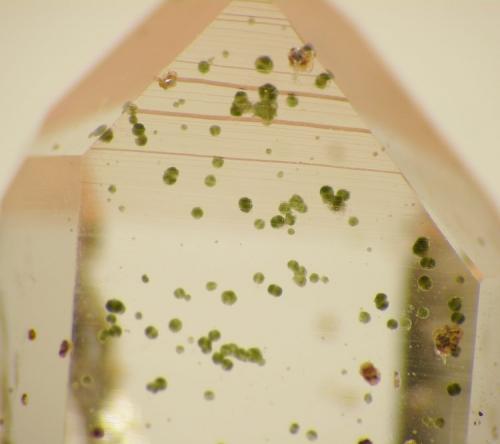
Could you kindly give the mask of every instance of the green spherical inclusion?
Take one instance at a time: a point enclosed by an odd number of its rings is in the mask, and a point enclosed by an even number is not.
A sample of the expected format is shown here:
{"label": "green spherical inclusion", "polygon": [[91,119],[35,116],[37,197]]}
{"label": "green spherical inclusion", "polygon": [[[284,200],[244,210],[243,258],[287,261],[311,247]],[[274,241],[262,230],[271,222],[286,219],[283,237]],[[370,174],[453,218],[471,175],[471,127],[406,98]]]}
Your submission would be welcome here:
{"label": "green spherical inclusion", "polygon": [[448,306],[450,310],[455,311],[460,311],[462,307],[462,299],[458,297],[452,297],[448,302]]}
{"label": "green spherical inclusion", "polygon": [[253,276],[253,281],[258,284],[261,284],[265,279],[265,278],[264,274],[260,272],[256,272]]}
{"label": "green spherical inclusion", "polygon": [[194,207],[191,212],[192,217],[195,219],[199,219],[203,217],[204,213],[202,209],[203,208],[198,207]]}
{"label": "green spherical inclusion", "polygon": [[417,309],[416,316],[417,318],[422,319],[427,319],[430,315],[430,310],[426,307],[420,307]]}
{"label": "green spherical inclusion", "polygon": [[296,95],[292,93],[289,93],[286,100],[288,106],[291,107],[295,107],[298,105],[299,101]]}
{"label": "green spherical inclusion", "polygon": [[454,323],[459,325],[465,322],[465,315],[457,311],[451,314],[450,320]]}
{"label": "green spherical inclusion", "polygon": [[432,285],[432,281],[430,277],[426,275],[421,275],[417,280],[417,284],[419,289],[423,291],[427,291],[431,289],[433,284]]}
{"label": "green spherical inclusion", "polygon": [[394,319],[389,319],[386,324],[389,329],[394,330],[398,328],[398,321]]}
{"label": "green spherical inclusion", "polygon": [[279,285],[274,284],[270,284],[267,290],[270,295],[277,297],[281,296],[283,292],[282,289]]}
{"label": "green spherical inclusion", "polygon": [[461,385],[455,382],[453,383],[448,384],[447,389],[448,394],[451,396],[456,396],[460,394],[461,392]]}
{"label": "green spherical inclusion", "polygon": [[265,221],[262,219],[256,219],[254,222],[254,227],[259,230],[261,230],[265,228]]}
{"label": "green spherical inclusion", "polygon": [[238,202],[239,208],[242,212],[247,213],[248,213],[252,210],[253,206],[253,203],[251,199],[247,197],[241,197]]}
{"label": "green spherical inclusion", "polygon": [[125,312],[126,308],[122,301],[121,301],[117,299],[111,299],[107,301],[105,306],[107,311],[111,313],[119,314],[123,314]]}
{"label": "green spherical inclusion", "polygon": [[222,302],[226,305],[233,305],[237,300],[237,296],[235,292],[231,290],[226,290],[221,294],[221,298]]}
{"label": "green spherical inclusion", "polygon": [[151,339],[153,339],[157,338],[159,333],[158,332],[157,328],[156,328],[153,326],[147,326],[144,331],[146,336]]}
{"label": "green spherical inclusion", "polygon": [[144,146],[146,145],[148,140],[146,135],[143,134],[136,137],[135,142],[137,146]]}
{"label": "green spherical inclusion", "polygon": [[296,422],[294,422],[290,424],[289,428],[289,432],[292,434],[297,434],[299,432],[300,428],[299,424]]}
{"label": "green spherical inclusion", "polygon": [[430,242],[428,238],[424,237],[419,237],[415,242],[412,248],[414,254],[418,256],[424,256],[428,251],[430,246]]}
{"label": "green spherical inclusion", "polygon": [[212,160],[212,166],[215,168],[219,168],[223,167],[224,163],[224,159],[221,157],[214,157]]}
{"label": "green spherical inclusion", "polygon": [[212,187],[216,185],[216,178],[215,176],[210,174],[211,175],[207,175],[204,180],[204,184],[209,187]]}
{"label": "green spherical inclusion", "polygon": [[200,61],[198,64],[198,69],[200,73],[205,74],[209,72],[210,68],[210,63],[207,61]]}
{"label": "green spherical inclusion", "polygon": [[179,174],[179,170],[175,167],[170,167],[164,171],[163,178],[164,183],[168,185],[172,185],[175,184],[178,178]]}
{"label": "green spherical inclusion", "polygon": [[436,262],[433,258],[427,257],[422,257],[420,261],[420,266],[425,269],[431,269],[435,268],[436,264]]}
{"label": "green spherical inclusion", "polygon": [[212,125],[211,127],[210,125],[209,131],[212,136],[216,136],[220,135],[221,131],[221,130],[220,126],[216,125]]}
{"label": "green spherical inclusion", "polygon": [[359,219],[357,217],[353,216],[348,219],[348,224],[353,227],[358,225],[359,223]]}
{"label": "green spherical inclusion", "polygon": [[316,78],[315,79],[315,86],[321,89],[325,89],[328,85],[331,79],[332,79],[332,75],[331,74],[327,72],[323,72],[323,73],[318,74]]}
{"label": "green spherical inclusion", "polygon": [[387,295],[383,293],[379,293],[375,296],[374,301],[375,305],[377,309],[381,310],[385,310],[389,307],[389,303],[387,299]]}
{"label": "green spherical inclusion", "polygon": [[319,275],[316,273],[311,273],[311,275],[309,277],[309,281],[313,283],[317,283],[319,280]]}
{"label": "green spherical inclusion", "polygon": [[169,323],[169,329],[173,332],[175,333],[180,331],[182,329],[182,325],[183,325],[181,320],[177,318],[173,318],[175,319],[171,319]]}
{"label": "green spherical inclusion", "polygon": [[370,322],[371,318],[371,316],[368,312],[364,311],[361,311],[359,314],[359,320],[360,322],[365,324]]}
{"label": "green spherical inclusion", "polygon": [[135,123],[132,127],[132,133],[137,136],[143,135],[145,132],[145,126],[141,123]]}
{"label": "green spherical inclusion", "polygon": [[284,217],[280,215],[275,215],[277,216],[272,217],[270,221],[271,226],[274,228],[279,228],[283,227],[285,223],[285,219]]}
{"label": "green spherical inclusion", "polygon": [[217,283],[213,281],[210,281],[206,283],[206,289],[209,291],[214,291],[217,287]]}
{"label": "green spherical inclusion", "polygon": [[274,65],[272,59],[268,56],[259,56],[255,61],[255,68],[258,72],[267,74],[271,72],[272,72]]}

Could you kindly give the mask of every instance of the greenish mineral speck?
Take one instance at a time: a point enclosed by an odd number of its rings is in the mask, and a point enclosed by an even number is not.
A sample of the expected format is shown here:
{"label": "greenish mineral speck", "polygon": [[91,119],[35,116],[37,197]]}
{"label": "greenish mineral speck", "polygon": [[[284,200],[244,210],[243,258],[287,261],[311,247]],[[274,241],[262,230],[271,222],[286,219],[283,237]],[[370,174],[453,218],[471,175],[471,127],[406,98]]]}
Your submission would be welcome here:
{"label": "greenish mineral speck", "polygon": [[113,184],[111,184],[110,186],[109,184],[108,191],[108,192],[113,193],[115,193],[117,191],[117,187]]}
{"label": "greenish mineral speck", "polygon": [[214,330],[210,330],[208,334],[208,339],[209,337],[210,341],[217,341],[221,338],[221,334],[219,330],[213,329]]}
{"label": "greenish mineral speck", "polygon": [[237,300],[237,296],[235,292],[231,290],[226,290],[221,294],[221,298],[222,302],[226,305],[233,305]]}
{"label": "greenish mineral speck", "polygon": [[311,429],[306,432],[306,437],[309,441],[313,441],[317,440],[318,436],[317,432],[316,431]]}
{"label": "greenish mineral speck", "polygon": [[191,295],[187,293],[184,289],[179,287],[180,288],[175,289],[173,293],[176,298],[179,299],[184,299],[187,301],[189,301],[191,299]]}
{"label": "greenish mineral speck", "polygon": [[211,390],[206,390],[203,395],[205,400],[210,401],[214,400],[215,398],[215,393]]}
{"label": "greenish mineral speck", "polygon": [[272,72],[274,65],[272,59],[268,56],[259,56],[255,61],[255,68],[258,72],[267,74],[271,72]]}
{"label": "greenish mineral speck", "polygon": [[175,184],[178,178],[179,174],[179,170],[175,167],[170,167],[164,171],[163,178],[164,183],[168,185],[172,185]]}
{"label": "greenish mineral speck", "polygon": [[419,237],[415,242],[412,249],[415,255],[423,257],[428,251],[430,246],[430,242],[428,238],[424,237]]}
{"label": "greenish mineral speck", "polygon": [[298,99],[296,95],[292,93],[289,93],[286,100],[287,101],[287,105],[290,107],[296,107],[298,104]]}
{"label": "greenish mineral speck", "polygon": [[313,283],[317,283],[319,280],[319,275],[316,273],[311,273],[309,277],[309,281]]}
{"label": "greenish mineral speck", "polygon": [[202,209],[203,208],[198,207],[194,207],[191,212],[191,216],[195,219],[199,219],[203,217],[204,213]]}
{"label": "greenish mineral speck", "polygon": [[272,217],[270,221],[271,226],[274,228],[279,228],[283,227],[285,223],[285,219],[284,217],[280,215],[275,215],[277,216]]}
{"label": "greenish mineral speck", "polygon": [[281,296],[283,292],[281,287],[275,284],[270,284],[272,285],[269,285],[267,290],[269,294],[273,295],[273,296],[277,297]]}
{"label": "greenish mineral speck", "polygon": [[166,379],[162,377],[157,377],[154,381],[150,382],[146,385],[146,389],[151,392],[154,393],[165,390],[166,389],[168,384],[167,383]]}
{"label": "greenish mineral speck", "polygon": [[198,69],[200,73],[205,74],[209,72],[210,68],[210,63],[207,61],[200,61],[198,64]]}
{"label": "greenish mineral speck", "polygon": [[374,301],[375,305],[377,309],[381,310],[385,310],[389,307],[389,303],[387,299],[387,295],[383,293],[379,293],[375,296]]}
{"label": "greenish mineral speck", "polygon": [[459,325],[465,322],[465,315],[464,315],[460,312],[457,311],[452,313],[450,318],[452,322]]}
{"label": "greenish mineral speck", "polygon": [[100,136],[99,139],[104,142],[108,143],[111,142],[114,136],[113,131],[111,128],[107,128]]}
{"label": "greenish mineral speck", "polygon": [[143,135],[145,132],[145,126],[141,123],[135,123],[132,127],[132,133],[137,136]]}
{"label": "greenish mineral speck", "polygon": [[144,146],[146,145],[148,140],[146,135],[143,134],[137,137],[136,136],[135,142],[137,146]]}
{"label": "greenish mineral speck", "polygon": [[416,312],[416,317],[423,320],[428,318],[430,314],[430,310],[426,307],[419,307]]}
{"label": "greenish mineral speck", "polygon": [[264,273],[258,272],[253,275],[253,281],[258,284],[261,284],[265,279]]}
{"label": "greenish mineral speck", "polygon": [[176,318],[173,319],[169,321],[169,328],[172,332],[176,333],[180,331],[182,328],[182,322],[180,319]]}

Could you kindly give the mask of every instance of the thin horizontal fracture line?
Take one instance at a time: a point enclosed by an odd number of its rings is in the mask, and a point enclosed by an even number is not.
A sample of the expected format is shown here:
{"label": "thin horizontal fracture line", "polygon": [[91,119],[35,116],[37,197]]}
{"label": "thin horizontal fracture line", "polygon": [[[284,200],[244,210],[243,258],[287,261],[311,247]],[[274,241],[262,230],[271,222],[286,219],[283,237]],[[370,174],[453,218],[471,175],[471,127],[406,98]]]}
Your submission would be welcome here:
{"label": "thin horizontal fracture line", "polygon": [[[177,81],[181,82],[199,84],[203,84],[222,87],[245,90],[251,90],[256,91],[260,88],[257,86],[249,85],[227,82],[212,80],[195,78],[187,77],[179,77]],[[326,95],[318,93],[304,92],[299,92],[291,90],[280,90],[279,93],[282,94],[288,94],[293,93],[298,96],[303,97],[307,97],[321,99],[338,101],[343,102],[348,102],[348,99],[346,97],[333,95]]]}
{"label": "thin horizontal fracture line", "polygon": [[[140,108],[136,111],[141,114],[178,117],[216,121],[230,121],[252,123],[259,123],[262,121],[255,117],[239,117],[233,116],[213,115],[168,111],[145,109]],[[294,126],[329,130],[350,132],[372,134],[369,129],[345,126],[331,125],[309,122],[285,120],[283,119],[274,119],[272,122],[273,125],[279,125]]]}
{"label": "thin horizontal fracture line", "polygon": [[[263,21],[260,21],[260,20],[255,22],[255,25],[263,24],[273,26],[278,26],[283,27],[283,26],[287,27],[291,27],[292,26],[286,23],[275,23]],[[241,23],[247,23],[243,20],[239,20],[226,18],[218,18],[214,21],[220,22]]]}
{"label": "thin horizontal fracture line", "polygon": [[[269,159],[247,158],[222,155],[224,159],[237,161],[262,163],[295,165],[320,167],[356,171],[391,174],[401,175],[400,171],[387,170],[371,168],[353,167],[311,162]],[[115,148],[93,147],[91,151],[125,152],[145,154],[154,154],[175,156],[197,158],[213,158],[214,154],[198,154],[194,153],[172,152],[154,150],[144,149]]]}
{"label": "thin horizontal fracture line", "polygon": [[284,17],[280,17],[260,16],[248,14],[244,14],[232,13],[224,12],[220,15],[225,15],[238,17],[242,17],[248,19],[250,18],[259,19],[279,20],[287,22],[289,21]]}

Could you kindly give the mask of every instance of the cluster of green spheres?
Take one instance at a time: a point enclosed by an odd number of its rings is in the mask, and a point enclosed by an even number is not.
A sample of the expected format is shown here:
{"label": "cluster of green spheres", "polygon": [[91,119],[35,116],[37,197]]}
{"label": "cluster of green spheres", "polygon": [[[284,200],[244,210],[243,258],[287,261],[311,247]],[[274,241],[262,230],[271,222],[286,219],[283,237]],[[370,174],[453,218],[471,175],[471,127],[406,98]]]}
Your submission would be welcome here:
{"label": "cluster of green spheres", "polygon": [[263,56],[259,56],[255,61],[255,68],[258,72],[266,74],[271,73],[273,69],[274,65],[272,60],[270,56],[265,55]]}
{"label": "cluster of green spheres", "polygon": [[[344,189],[340,189],[335,193],[332,187],[328,185],[325,185],[320,188],[320,195],[323,202],[326,205],[333,211],[339,211],[345,208],[346,203],[350,197],[350,192]],[[353,219],[349,221],[350,225],[355,226],[358,222],[357,218],[350,218]]]}
{"label": "cluster of green spheres", "polygon": [[317,75],[315,79],[315,86],[321,89],[325,89],[329,84],[333,78],[333,74],[331,72],[327,71],[321,73]]}
{"label": "cluster of green spheres", "polygon": [[295,194],[290,197],[288,201],[281,202],[278,207],[278,212],[281,213],[271,217],[270,222],[271,227],[277,229],[284,227],[285,225],[290,226],[295,225],[297,219],[297,215],[294,213],[307,213],[308,208],[303,199],[300,195]]}
{"label": "cluster of green spheres", "polygon": [[282,295],[283,291],[281,287],[279,285],[275,284],[270,284],[267,290],[269,294],[275,297],[278,297]]}
{"label": "cluster of green spheres", "polygon": [[180,287],[176,289],[175,289],[173,293],[175,298],[179,299],[183,299],[187,301],[188,301],[191,299],[191,295],[184,290],[184,289]]}
{"label": "cluster of green spheres", "polygon": [[212,355],[212,360],[215,364],[220,365],[225,370],[231,370],[234,364],[233,359],[235,359],[241,362],[245,362],[256,363],[260,365],[264,365],[265,361],[262,353],[260,349],[256,347],[245,348],[241,347],[234,343],[226,343],[221,346],[217,352]]}
{"label": "cluster of green spheres", "polygon": [[230,114],[237,117],[242,116],[243,114],[252,112],[253,105],[249,99],[248,94],[244,91],[237,91],[233,99],[233,102],[230,109]]}
{"label": "cluster of green spheres", "polygon": [[418,256],[423,257],[426,255],[430,247],[430,241],[428,238],[424,237],[419,237],[414,243],[413,247],[412,248],[413,253]]}
{"label": "cluster of green spheres", "polygon": [[176,183],[178,179],[179,175],[179,170],[175,167],[168,167],[164,172],[163,176],[163,180],[166,185],[172,185]]}
{"label": "cluster of green spheres", "polygon": [[221,337],[221,333],[217,330],[213,329],[215,330],[210,330],[206,336],[203,336],[199,338],[197,342],[200,349],[204,354],[207,354],[212,352],[212,343],[218,341]]}
{"label": "cluster of green spheres", "polygon": [[386,310],[389,306],[389,302],[386,294],[382,293],[378,293],[374,298],[374,303],[377,309],[382,310]]}
{"label": "cluster of green spheres", "polygon": [[160,391],[162,391],[166,389],[168,384],[167,383],[166,379],[162,377],[157,377],[151,382],[150,382],[146,385],[146,389],[151,392],[155,394]]}
{"label": "cluster of green spheres", "polygon": [[459,325],[465,322],[465,315],[461,312],[462,306],[462,299],[459,297],[452,297],[448,302],[448,306],[449,308],[452,312],[450,318],[451,322],[452,322]]}

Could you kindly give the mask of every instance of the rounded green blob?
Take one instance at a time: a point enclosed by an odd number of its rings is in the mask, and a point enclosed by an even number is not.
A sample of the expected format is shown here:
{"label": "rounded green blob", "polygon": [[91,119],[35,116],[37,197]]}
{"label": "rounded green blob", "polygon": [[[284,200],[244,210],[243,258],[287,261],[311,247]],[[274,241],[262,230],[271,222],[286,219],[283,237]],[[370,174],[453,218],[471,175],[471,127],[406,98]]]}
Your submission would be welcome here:
{"label": "rounded green blob", "polygon": [[203,395],[205,400],[210,401],[214,400],[215,398],[215,393],[211,390],[205,390],[204,395]]}
{"label": "rounded green blob", "polygon": [[272,149],[270,148],[266,148],[265,152],[267,152],[265,153],[269,155],[272,154]]}
{"label": "rounded green blob", "polygon": [[230,371],[233,367],[234,366],[233,361],[227,358],[224,358],[221,363],[222,368],[226,371]]}
{"label": "rounded green blob", "polygon": [[248,361],[262,365],[266,362],[265,361],[263,355],[260,349],[256,347],[252,347],[247,350],[248,354]]}
{"label": "rounded green blob", "polygon": [[226,290],[221,294],[221,298],[222,302],[226,305],[233,305],[237,300],[237,296],[235,292],[231,290]]}
{"label": "rounded green blob", "polygon": [[146,145],[148,140],[147,136],[143,134],[144,135],[137,136],[135,140],[135,144],[138,146],[144,146]]}
{"label": "rounded green blob", "polygon": [[224,359],[224,354],[220,353],[221,352],[217,352],[212,355],[212,361],[216,364],[221,364]]}
{"label": "rounded green blob", "polygon": [[295,225],[296,221],[296,216],[291,213],[287,213],[285,216],[285,224],[292,226]]}
{"label": "rounded green blob", "polygon": [[370,322],[371,320],[371,314],[365,311],[360,311],[359,316],[359,322],[366,324]]}
{"label": "rounded green blob", "polygon": [[184,131],[188,129],[188,125],[186,124],[181,124],[180,128]]}
{"label": "rounded green blob", "polygon": [[221,131],[221,130],[220,126],[216,125],[212,125],[211,127],[210,125],[209,131],[212,136],[216,136],[220,135]]}
{"label": "rounded green blob", "polygon": [[177,354],[181,354],[184,353],[185,349],[186,348],[182,345],[177,345],[176,348],[176,352]]}
{"label": "rounded green blob", "polygon": [[300,428],[299,424],[296,422],[294,422],[290,424],[289,428],[289,432],[292,434],[297,434],[299,432]]}
{"label": "rounded green blob", "polygon": [[452,297],[448,302],[448,306],[450,310],[455,311],[460,311],[462,307],[462,299],[459,297]]}
{"label": "rounded green blob", "polygon": [[460,276],[457,276],[455,280],[456,280],[457,283],[462,284],[465,282],[465,278],[463,276],[459,275]]}
{"label": "rounded green blob", "polygon": [[457,311],[455,312],[453,312],[450,318],[452,322],[459,325],[465,322],[465,316],[464,314]]}
{"label": "rounded green blob", "polygon": [[427,291],[431,289],[433,284],[432,285],[432,281],[430,277],[426,275],[421,275],[417,280],[417,284],[419,289],[423,291]]}
{"label": "rounded green blob", "polygon": [[113,130],[111,128],[107,128],[100,136],[99,139],[104,142],[108,143],[112,141],[114,136]]}
{"label": "rounded green blob", "polygon": [[270,284],[267,290],[270,295],[277,297],[281,296],[283,292],[281,287],[275,284]]}
{"label": "rounded green blob", "polygon": [[456,383],[452,383],[448,384],[447,389],[448,394],[451,396],[456,396],[460,394],[461,392],[461,388],[460,384],[455,382]]}
{"label": "rounded green blob", "polygon": [[441,417],[439,417],[434,419],[434,425],[438,428],[443,428],[445,425],[445,419]]}
{"label": "rounded green blob", "polygon": [[311,275],[309,277],[309,281],[313,283],[317,283],[319,280],[319,275],[316,273],[311,273]]}
{"label": "rounded green blob", "polygon": [[258,93],[261,100],[266,103],[273,102],[277,100],[279,93],[278,89],[273,85],[269,83],[266,83],[258,88]]}
{"label": "rounded green blob", "polygon": [[108,188],[108,192],[113,194],[114,193],[117,191],[117,187],[113,184],[110,184]]}
{"label": "rounded green blob", "polygon": [[179,175],[179,170],[175,167],[170,167],[164,171],[163,178],[164,183],[168,185],[172,185],[176,183]]}
{"label": "rounded green blob", "polygon": [[406,317],[405,317],[401,319],[400,323],[401,327],[408,331],[410,330],[412,326],[412,322],[410,318]]}
{"label": "rounded green blob", "polygon": [[338,197],[343,200],[341,201],[345,201],[349,200],[350,196],[350,192],[348,190],[344,189],[339,189],[336,194],[337,198]]}
{"label": "rounded green blob", "polygon": [[306,285],[307,281],[306,275],[300,274],[296,274],[295,276],[294,274],[293,280],[299,287],[303,287]]}
{"label": "rounded green blob", "polygon": [[145,132],[145,126],[141,123],[135,123],[132,127],[132,133],[137,136],[143,135]]}
{"label": "rounded green blob", "polygon": [[180,288],[175,289],[173,293],[176,298],[179,299],[184,299],[187,301],[189,301],[191,299],[191,295],[187,293],[184,289],[179,287]]}
{"label": "rounded green blob", "polygon": [[430,242],[428,238],[424,237],[419,237],[415,242],[412,248],[413,252],[415,255],[423,257],[428,251],[430,246]]}
{"label": "rounded green blob", "polygon": [[228,50],[224,50],[222,51],[222,55],[224,58],[228,58],[230,54]]}
{"label": "rounded green blob", "polygon": [[144,331],[146,336],[150,339],[154,339],[158,337],[158,329],[153,326],[147,326]]}
{"label": "rounded green blob", "polygon": [[322,276],[321,278],[321,282],[325,284],[327,284],[329,282],[329,278],[326,276]]}
{"label": "rounded green blob", "polygon": [[271,73],[273,69],[274,65],[272,59],[268,56],[259,56],[255,61],[255,68],[258,72],[266,74]]}
{"label": "rounded green blob", "polygon": [[211,353],[212,349],[212,343],[210,339],[207,337],[203,336],[199,338],[197,343],[200,348],[202,352],[206,354]]}
{"label": "rounded green blob", "polygon": [[147,390],[153,393],[158,393],[156,392],[162,391],[166,389],[168,384],[167,383],[166,379],[162,377],[157,377],[155,380],[147,384],[146,387]]}
{"label": "rounded green blob", "polygon": [[260,284],[264,282],[265,278],[264,274],[260,272],[258,272],[253,275],[253,281],[258,284]]}
{"label": "rounded green blob", "polygon": [[205,74],[209,72],[210,68],[210,63],[207,61],[200,61],[198,64],[198,69],[200,73]]}
{"label": "rounded green blob", "polygon": [[316,78],[315,79],[315,86],[321,89],[325,89],[333,78],[332,74],[328,72],[325,72],[318,74]]}
{"label": "rounded green blob", "polygon": [[131,114],[129,117],[129,122],[134,125],[137,123],[138,123],[138,119],[136,115],[135,114]]}
{"label": "rounded green blob", "polygon": [[332,187],[328,185],[325,185],[320,188],[320,197],[321,195],[323,201],[326,202],[328,202],[332,200],[335,194],[334,195],[334,191]]}
{"label": "rounded green blob", "polygon": [[206,289],[209,291],[213,291],[217,289],[217,283],[213,281],[210,281],[206,283]]}
{"label": "rounded green blob", "polygon": [[204,184],[209,187],[212,187],[216,185],[216,178],[215,176],[210,174],[211,175],[207,175],[204,180]]}
{"label": "rounded green blob", "polygon": [[359,219],[357,217],[353,216],[348,219],[348,224],[353,227],[358,225],[359,223]]}
{"label": "rounded green blob", "polygon": [[231,106],[230,110],[230,114],[233,116],[238,117],[243,115],[243,109],[235,104],[233,103]]}
{"label": "rounded green blob", "polygon": [[239,208],[242,212],[247,213],[248,213],[252,210],[253,206],[253,203],[251,199],[247,197],[241,197],[238,202]]}
{"label": "rounded green blob", "polygon": [[262,119],[263,122],[268,124],[272,122],[272,121],[277,115],[277,103],[273,101],[260,101],[256,103],[253,108],[254,115]]}
{"label": "rounded green blob", "polygon": [[312,429],[311,429],[306,432],[306,438],[310,441],[315,441],[318,439],[318,435],[316,431]]}
{"label": "rounded green blob", "polygon": [[212,159],[212,166],[215,168],[222,168],[224,164],[224,159],[221,157],[217,157],[217,156]]}
{"label": "rounded green blob", "polygon": [[177,318],[173,318],[175,319],[171,319],[169,323],[169,330],[175,333],[179,332],[182,328],[183,325],[181,320]]}
{"label": "rounded green blob", "polygon": [[389,319],[386,324],[388,329],[394,330],[398,328],[398,321],[394,319]]}
{"label": "rounded green blob", "polygon": [[204,213],[202,209],[203,208],[198,207],[194,207],[191,212],[191,216],[195,219],[199,219],[203,217]]}
{"label": "rounded green blob", "polygon": [[304,201],[302,197],[299,195],[295,194],[294,193],[289,200],[289,204],[292,209],[300,213],[306,213],[307,211],[307,206]]}
{"label": "rounded green blob", "polygon": [[364,398],[365,403],[370,404],[373,400],[373,398],[371,394],[369,393],[367,393],[365,394],[363,400]]}
{"label": "rounded green blob", "polygon": [[210,330],[208,334],[208,339],[209,337],[210,341],[216,341],[220,339],[221,338],[221,334],[219,330],[217,330],[213,329],[215,330]]}
{"label": "rounded green blob", "polygon": [[147,274],[143,274],[141,277],[141,281],[144,283],[149,283],[150,280],[148,275]]}
{"label": "rounded green blob", "polygon": [[289,203],[287,202],[281,202],[279,205],[278,210],[281,214],[285,215],[291,211],[291,208]]}
{"label": "rounded green blob", "polygon": [[111,324],[115,324],[117,321],[117,316],[111,313],[107,315],[105,319],[107,320],[105,321]]}
{"label": "rounded green blob", "polygon": [[122,301],[121,301],[117,299],[111,299],[106,302],[106,303],[105,307],[108,312],[118,314],[123,314],[126,310],[126,308]]}
{"label": "rounded green blob", "polygon": [[259,230],[261,230],[265,228],[265,221],[262,219],[256,219],[254,222],[254,227]]}
{"label": "rounded green blob", "polygon": [[288,106],[291,107],[295,107],[298,105],[299,101],[296,95],[292,93],[289,93],[286,100]]}
{"label": "rounded green blob", "polygon": [[141,312],[136,312],[134,316],[136,318],[134,319],[141,320],[143,316]]}
{"label": "rounded green blob", "polygon": [[291,228],[288,228],[287,233],[290,235],[294,235],[295,233],[295,229]]}
{"label": "rounded green blob", "polygon": [[280,215],[275,215],[277,216],[272,217],[270,221],[271,226],[276,229],[279,228],[283,227],[285,223],[285,219],[284,217]]}
{"label": "rounded green blob", "polygon": [[426,307],[419,307],[416,312],[416,317],[423,320],[426,319],[428,319],[430,315],[430,310]]}
{"label": "rounded green blob", "polygon": [[120,337],[122,334],[122,328],[119,326],[115,324],[108,329],[108,335],[112,337]]}
{"label": "rounded green blob", "polygon": [[433,258],[429,257],[422,257],[420,261],[420,266],[425,269],[431,269],[435,268],[436,264],[436,262]]}
{"label": "rounded green blob", "polygon": [[287,266],[290,270],[294,271],[298,271],[299,267],[299,263],[295,260],[290,260],[287,262]]}
{"label": "rounded green blob", "polygon": [[389,303],[387,299],[387,295],[383,293],[379,293],[375,296],[374,301],[375,305],[377,309],[381,310],[385,310],[389,307]]}

